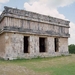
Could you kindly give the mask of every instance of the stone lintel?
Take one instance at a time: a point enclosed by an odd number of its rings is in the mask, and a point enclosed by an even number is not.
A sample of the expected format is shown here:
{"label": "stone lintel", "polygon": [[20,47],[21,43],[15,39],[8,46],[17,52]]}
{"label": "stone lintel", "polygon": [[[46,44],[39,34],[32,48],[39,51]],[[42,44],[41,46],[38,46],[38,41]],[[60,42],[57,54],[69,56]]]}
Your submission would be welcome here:
{"label": "stone lintel", "polygon": [[9,27],[5,26],[1,31],[0,29],[0,34],[2,34],[4,32],[11,32],[22,33],[26,34],[37,35],[46,36],[50,36],[63,37],[68,37],[66,38],[70,37],[70,34],[61,33],[57,33],[53,31],[42,31],[38,30],[26,29],[15,27]]}

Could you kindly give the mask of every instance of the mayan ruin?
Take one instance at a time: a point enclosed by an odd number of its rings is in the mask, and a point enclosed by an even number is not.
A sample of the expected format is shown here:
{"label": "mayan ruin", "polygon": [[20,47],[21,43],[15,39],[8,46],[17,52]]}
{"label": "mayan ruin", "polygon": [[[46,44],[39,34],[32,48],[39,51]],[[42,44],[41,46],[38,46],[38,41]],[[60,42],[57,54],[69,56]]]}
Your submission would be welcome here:
{"label": "mayan ruin", "polygon": [[56,56],[67,55],[69,54],[68,47],[68,38],[70,37],[69,30],[70,26],[69,25],[70,21],[64,20],[50,16],[39,14],[37,13],[24,10],[22,10],[15,8],[7,7],[5,6],[3,11],[1,15],[0,16],[0,58],[11,60],[19,58],[28,58],[26,59],[30,58],[43,57],[49,57]]}

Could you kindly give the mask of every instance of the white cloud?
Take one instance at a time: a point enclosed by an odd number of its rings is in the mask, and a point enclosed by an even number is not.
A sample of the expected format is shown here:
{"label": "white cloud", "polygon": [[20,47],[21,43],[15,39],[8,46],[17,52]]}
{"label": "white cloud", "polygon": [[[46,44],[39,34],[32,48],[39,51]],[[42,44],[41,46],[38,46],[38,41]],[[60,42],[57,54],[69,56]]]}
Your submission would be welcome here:
{"label": "white cloud", "polygon": [[0,3],[4,3],[9,2],[9,0],[0,0]]}
{"label": "white cloud", "polygon": [[[66,19],[64,15],[59,13],[57,9],[59,8],[57,7],[62,7],[67,6],[73,3],[74,1],[75,3],[75,0],[30,0],[29,2],[25,2],[24,4],[24,8],[29,11],[37,12],[38,13],[48,15],[59,18],[64,19]],[[75,40],[74,36],[75,38],[75,24],[71,22],[70,25],[71,29],[70,27],[70,33],[71,35],[69,39],[69,44],[73,44],[71,43],[75,44],[74,40]]]}
{"label": "white cloud", "polygon": [[0,10],[0,15],[2,13]]}
{"label": "white cloud", "polygon": [[70,24],[70,28],[69,32],[70,32],[69,44],[75,44],[75,40],[74,42],[75,38],[75,24],[71,22]]}
{"label": "white cloud", "polygon": [[62,7],[72,4],[74,1],[75,3],[75,0],[30,0],[30,4],[35,3],[33,2],[38,2],[42,4],[46,4],[51,7]]}
{"label": "white cloud", "polygon": [[36,12],[42,14],[49,15],[60,18],[65,19],[65,16],[64,15],[59,13],[57,9],[58,7],[62,7],[72,4],[74,1],[75,3],[75,0],[30,0],[29,2],[25,2],[24,5],[24,7],[26,10]]}
{"label": "white cloud", "polygon": [[[8,0],[0,0],[0,9],[1,9],[2,4],[10,1]],[[0,15],[2,12],[3,11],[0,11]]]}
{"label": "white cloud", "polygon": [[56,8],[49,7],[45,4],[44,3],[42,4],[39,2],[33,2],[32,4],[28,3],[24,3],[24,6],[26,10],[36,12],[42,14],[48,15],[60,18],[65,19],[65,16],[63,14],[59,14],[59,13]]}

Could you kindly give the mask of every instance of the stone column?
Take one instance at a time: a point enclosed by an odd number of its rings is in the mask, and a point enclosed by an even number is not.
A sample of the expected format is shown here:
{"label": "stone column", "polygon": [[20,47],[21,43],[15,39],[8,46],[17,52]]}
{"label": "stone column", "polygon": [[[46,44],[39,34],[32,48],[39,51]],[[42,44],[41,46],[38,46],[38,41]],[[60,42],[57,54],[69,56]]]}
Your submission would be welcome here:
{"label": "stone column", "polygon": [[32,35],[34,36],[30,36],[30,41],[29,39],[30,43],[30,47],[29,49],[30,51],[30,55],[31,57],[35,57],[38,56],[39,50],[39,38],[40,37],[36,36]]}
{"label": "stone column", "polygon": [[50,55],[54,54],[55,50],[54,52],[54,37],[48,37],[47,40],[47,51],[49,54]]}
{"label": "stone column", "polygon": [[68,47],[68,38],[59,38],[59,52],[62,54],[69,54]]}

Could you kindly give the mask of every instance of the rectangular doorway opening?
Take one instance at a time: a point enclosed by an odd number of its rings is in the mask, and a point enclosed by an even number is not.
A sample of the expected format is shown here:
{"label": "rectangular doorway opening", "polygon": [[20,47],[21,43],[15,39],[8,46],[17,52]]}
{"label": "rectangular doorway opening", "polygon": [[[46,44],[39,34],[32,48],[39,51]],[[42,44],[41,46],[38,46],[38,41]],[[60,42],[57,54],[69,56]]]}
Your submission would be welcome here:
{"label": "rectangular doorway opening", "polygon": [[29,40],[28,42],[29,37],[28,36],[24,36],[24,53],[29,53],[28,49],[29,47]]}
{"label": "rectangular doorway opening", "polygon": [[46,47],[45,38],[39,38],[39,52],[46,52]]}
{"label": "rectangular doorway opening", "polygon": [[55,47],[55,52],[58,52],[59,50],[59,39],[57,38],[54,39]]}

